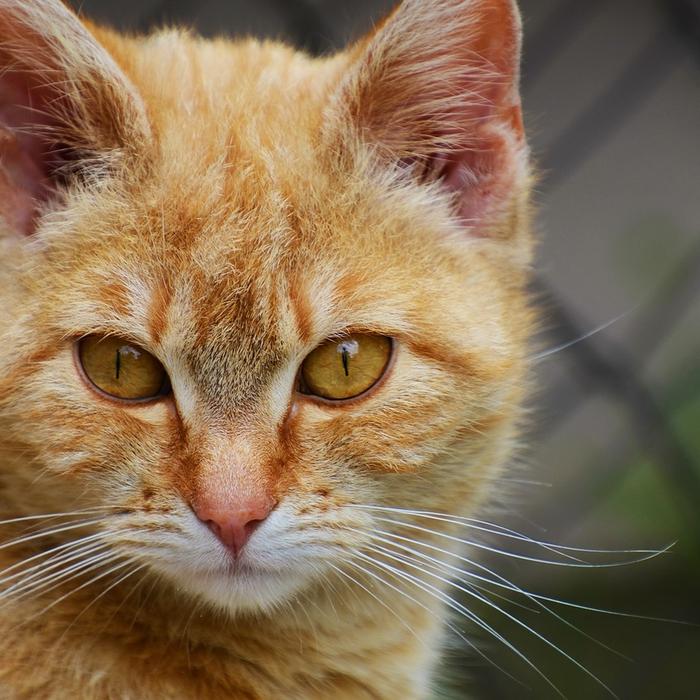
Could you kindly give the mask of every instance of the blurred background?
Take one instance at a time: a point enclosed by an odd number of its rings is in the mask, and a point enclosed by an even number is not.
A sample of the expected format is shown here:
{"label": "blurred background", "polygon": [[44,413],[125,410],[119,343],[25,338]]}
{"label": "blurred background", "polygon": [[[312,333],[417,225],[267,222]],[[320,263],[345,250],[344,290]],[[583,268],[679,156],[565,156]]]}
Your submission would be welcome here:
{"label": "blurred background", "polygon": [[[697,626],[624,617],[545,603],[567,622],[524,599],[496,602],[523,625],[487,605],[475,609],[570,698],[604,698],[612,695],[561,652],[570,655],[622,698],[700,698],[700,469],[700,0],[520,0],[525,34],[522,90],[531,143],[543,176],[538,189],[540,246],[535,289],[545,320],[540,344],[544,350],[567,344],[617,319],[591,336],[540,360],[529,451],[507,490],[517,493],[497,522],[548,541],[585,547],[631,549],[672,547],[671,551],[647,562],[625,566],[586,569],[534,564],[493,554],[484,563],[526,590],[585,606],[691,622]],[[83,15],[138,32],[169,23],[195,25],[203,34],[253,35],[284,39],[315,54],[329,52],[367,30],[395,4],[390,0],[74,0]],[[451,644],[442,675],[449,680],[442,692],[446,698],[557,698],[551,686],[511,650],[475,630],[467,631],[495,664],[473,654],[458,637]],[[597,562],[634,558],[630,556],[591,557]]]}

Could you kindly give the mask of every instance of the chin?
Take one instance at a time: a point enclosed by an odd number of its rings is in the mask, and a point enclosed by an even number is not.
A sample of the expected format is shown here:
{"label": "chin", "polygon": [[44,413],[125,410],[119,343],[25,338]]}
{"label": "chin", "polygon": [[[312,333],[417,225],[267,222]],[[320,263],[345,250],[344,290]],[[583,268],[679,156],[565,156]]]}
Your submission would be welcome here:
{"label": "chin", "polygon": [[215,568],[195,568],[171,563],[157,565],[158,572],[163,574],[175,585],[178,590],[185,591],[199,600],[209,604],[232,615],[239,613],[269,612],[287,603],[311,584],[309,576],[297,568],[287,568],[273,569],[257,565],[244,555],[239,560],[227,559]]}
{"label": "chin", "polygon": [[250,569],[232,573],[212,573],[202,576],[189,578],[185,583],[188,589],[198,597],[231,614],[250,612],[269,612],[286,603],[302,590],[308,582],[290,572],[273,572]]}

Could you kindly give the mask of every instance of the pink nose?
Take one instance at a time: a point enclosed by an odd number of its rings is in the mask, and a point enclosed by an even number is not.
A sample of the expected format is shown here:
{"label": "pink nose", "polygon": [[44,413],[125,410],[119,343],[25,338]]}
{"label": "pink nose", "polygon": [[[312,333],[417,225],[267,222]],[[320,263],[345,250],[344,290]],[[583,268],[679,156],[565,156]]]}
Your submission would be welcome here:
{"label": "pink nose", "polygon": [[260,494],[237,499],[235,503],[225,502],[216,498],[202,499],[198,500],[193,509],[198,518],[207,525],[223,544],[227,547],[237,556],[256,528],[265,520],[276,504],[274,500],[266,495]]}

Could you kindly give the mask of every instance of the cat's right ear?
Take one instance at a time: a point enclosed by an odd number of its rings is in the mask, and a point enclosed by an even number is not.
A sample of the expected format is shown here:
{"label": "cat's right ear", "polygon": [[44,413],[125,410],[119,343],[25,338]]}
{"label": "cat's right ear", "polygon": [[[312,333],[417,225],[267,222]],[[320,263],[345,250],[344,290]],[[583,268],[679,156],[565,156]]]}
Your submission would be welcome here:
{"label": "cat's right ear", "polygon": [[148,137],[149,126],[141,99],[120,68],[79,19],[58,0],[0,0],[0,232],[7,230],[16,235],[29,235],[35,230],[42,207],[60,197],[63,189],[75,178],[88,178],[107,169],[129,146]]}

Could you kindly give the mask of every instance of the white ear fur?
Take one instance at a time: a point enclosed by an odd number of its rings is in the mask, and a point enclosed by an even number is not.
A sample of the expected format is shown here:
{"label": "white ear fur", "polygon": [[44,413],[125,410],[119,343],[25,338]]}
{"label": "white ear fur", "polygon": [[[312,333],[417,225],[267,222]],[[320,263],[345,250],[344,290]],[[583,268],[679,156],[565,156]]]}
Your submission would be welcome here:
{"label": "white ear fur", "polygon": [[149,128],[144,107],[138,94],[118,66],[75,15],[58,0],[0,0],[0,215],[12,231],[28,234],[32,231],[37,205],[49,197],[56,187],[56,173],[63,168],[59,179],[64,179],[70,168],[90,162],[94,164],[109,157],[127,144],[148,134]]}
{"label": "white ear fur", "polygon": [[518,87],[521,38],[520,18],[514,0],[405,0],[373,35],[359,43],[353,51],[356,57],[337,94],[335,105],[361,140],[370,143],[385,161],[394,162],[424,181],[438,179],[455,195],[460,216],[471,221],[477,220],[507,192],[517,171],[522,174],[528,160],[523,131]]}

